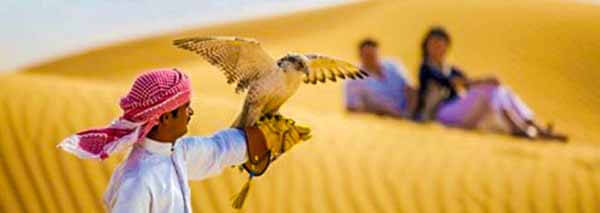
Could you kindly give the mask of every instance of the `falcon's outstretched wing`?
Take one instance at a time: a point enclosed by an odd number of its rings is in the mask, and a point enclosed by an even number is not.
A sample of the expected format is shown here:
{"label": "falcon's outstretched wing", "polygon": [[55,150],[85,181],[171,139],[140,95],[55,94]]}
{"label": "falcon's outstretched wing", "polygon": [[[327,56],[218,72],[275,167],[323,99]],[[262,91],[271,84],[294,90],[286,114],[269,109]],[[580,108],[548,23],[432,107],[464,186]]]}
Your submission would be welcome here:
{"label": "falcon's outstretched wing", "polygon": [[368,73],[354,65],[345,61],[338,59],[326,56],[315,54],[304,54],[309,60],[307,65],[309,70],[308,74],[304,79],[304,83],[310,83],[315,84],[319,81],[325,83],[328,79],[335,82],[336,78],[340,78],[344,79],[347,77],[354,79],[358,78],[362,79],[368,76]]}
{"label": "falcon's outstretched wing", "polygon": [[236,92],[243,92],[248,87],[251,82],[262,77],[267,73],[277,70],[276,64],[273,58],[262,49],[258,41],[251,39],[236,37],[195,37],[175,40],[173,43],[177,47],[195,52],[200,55],[211,64],[216,66],[223,70],[227,78],[227,83],[232,83],[237,82]]}

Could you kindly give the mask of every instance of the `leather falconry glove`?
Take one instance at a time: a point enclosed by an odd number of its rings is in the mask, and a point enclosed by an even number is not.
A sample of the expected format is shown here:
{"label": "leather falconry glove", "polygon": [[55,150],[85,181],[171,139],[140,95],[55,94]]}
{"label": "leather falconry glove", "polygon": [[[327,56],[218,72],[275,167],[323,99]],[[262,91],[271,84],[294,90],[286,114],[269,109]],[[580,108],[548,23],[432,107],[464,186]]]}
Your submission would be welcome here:
{"label": "leather falconry glove", "polygon": [[233,199],[233,207],[236,209],[241,209],[249,191],[250,187],[250,183],[253,177],[260,176],[266,171],[270,163],[297,144],[311,138],[310,128],[296,125],[294,121],[290,119],[286,119],[279,116],[273,117],[264,117],[253,127],[245,128],[247,143],[248,157],[248,161],[241,166],[250,174],[248,182],[244,185],[242,189]]}

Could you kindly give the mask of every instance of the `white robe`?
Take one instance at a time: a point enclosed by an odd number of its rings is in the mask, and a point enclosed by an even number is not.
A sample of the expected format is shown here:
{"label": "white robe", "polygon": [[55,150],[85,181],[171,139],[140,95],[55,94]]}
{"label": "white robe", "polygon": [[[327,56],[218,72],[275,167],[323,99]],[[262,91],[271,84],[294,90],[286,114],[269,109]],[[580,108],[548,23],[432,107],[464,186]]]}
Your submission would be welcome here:
{"label": "white robe", "polygon": [[173,148],[170,143],[161,143],[147,138],[133,147],[128,157],[114,172],[104,197],[104,201],[108,211],[113,212],[125,212],[129,213],[136,212],[192,212],[191,205],[190,189],[188,185],[188,180],[201,180],[221,173],[224,168],[241,164],[247,161],[245,132],[237,129],[227,129],[216,133],[211,137],[183,137],[177,140]]}

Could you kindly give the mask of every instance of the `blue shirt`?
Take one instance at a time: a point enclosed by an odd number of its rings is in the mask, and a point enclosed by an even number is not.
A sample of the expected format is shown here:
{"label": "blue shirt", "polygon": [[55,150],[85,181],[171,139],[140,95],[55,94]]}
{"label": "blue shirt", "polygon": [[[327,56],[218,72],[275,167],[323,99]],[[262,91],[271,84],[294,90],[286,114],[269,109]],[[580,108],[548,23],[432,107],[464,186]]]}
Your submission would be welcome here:
{"label": "blue shirt", "polygon": [[[361,111],[380,113],[393,115],[396,116],[404,116],[408,104],[405,92],[405,88],[407,83],[404,70],[391,61],[387,60],[383,60],[381,63],[381,76],[377,76],[372,74],[367,78],[362,80],[355,80],[347,82],[345,86],[345,90],[346,108]],[[363,67],[367,72],[371,73]]]}

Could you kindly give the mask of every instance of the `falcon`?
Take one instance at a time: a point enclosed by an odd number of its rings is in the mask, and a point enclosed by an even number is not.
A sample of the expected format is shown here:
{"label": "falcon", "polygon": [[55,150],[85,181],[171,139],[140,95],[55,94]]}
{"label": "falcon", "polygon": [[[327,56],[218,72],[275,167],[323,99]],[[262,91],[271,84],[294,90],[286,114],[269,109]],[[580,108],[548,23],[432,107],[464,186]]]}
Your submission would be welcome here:
{"label": "falcon", "polygon": [[303,54],[291,52],[277,60],[273,59],[268,53],[263,50],[259,42],[253,39],[234,37],[195,37],[175,40],[173,44],[177,47],[197,53],[211,64],[223,71],[229,84],[236,83],[235,93],[247,92],[242,110],[232,126],[237,128],[252,126],[263,116],[280,116],[278,112],[280,108],[297,90],[302,83],[311,84],[324,83],[329,80],[334,82],[340,79],[363,79],[369,75],[364,71],[352,64],[342,60],[317,54]]}

